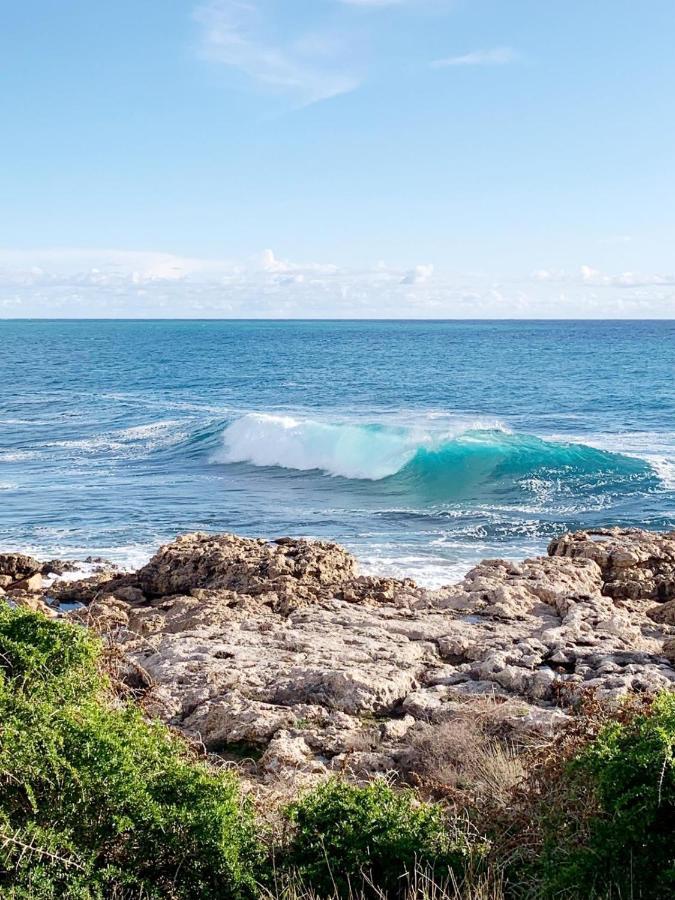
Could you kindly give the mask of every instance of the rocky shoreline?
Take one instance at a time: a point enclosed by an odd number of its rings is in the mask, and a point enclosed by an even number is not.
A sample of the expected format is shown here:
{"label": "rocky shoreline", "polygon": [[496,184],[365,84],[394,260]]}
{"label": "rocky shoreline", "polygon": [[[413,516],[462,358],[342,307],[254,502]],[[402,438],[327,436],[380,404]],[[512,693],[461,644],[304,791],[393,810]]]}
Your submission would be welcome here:
{"label": "rocky shoreline", "polygon": [[282,538],[274,542],[225,535],[188,534],[161,548],[149,563],[134,573],[122,573],[102,563],[92,576],[74,580],[73,564],[61,561],[42,562],[18,553],[0,553],[0,594],[5,601],[89,625],[120,651],[120,673],[148,711],[225,758],[244,757],[250,774],[261,781],[318,777],[336,771],[359,777],[381,772],[411,770],[411,757],[432,730],[491,708],[496,728],[514,735],[547,733],[568,719],[569,707],[584,689],[611,700],[626,694],[675,689],[675,532],[664,534],[635,530],[610,529],[564,535],[550,543],[548,555],[517,563],[485,559],[460,582],[434,591],[418,587],[413,581],[359,576],[354,558],[336,544]]}

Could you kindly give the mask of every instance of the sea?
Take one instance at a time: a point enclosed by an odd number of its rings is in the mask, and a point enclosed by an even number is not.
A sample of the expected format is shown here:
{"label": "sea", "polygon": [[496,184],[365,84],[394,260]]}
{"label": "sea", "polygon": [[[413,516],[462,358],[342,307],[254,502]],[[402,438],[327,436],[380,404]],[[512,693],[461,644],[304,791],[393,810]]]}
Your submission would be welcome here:
{"label": "sea", "polygon": [[481,558],[519,559],[543,553],[552,537],[567,530],[618,525],[662,530],[675,529],[675,321],[406,321],[0,320],[0,549],[28,552],[43,558],[101,556],[126,566],[140,566],[160,544],[188,531],[227,532],[270,538],[291,535],[339,542],[357,556],[362,572],[412,577],[430,587],[457,580]]}

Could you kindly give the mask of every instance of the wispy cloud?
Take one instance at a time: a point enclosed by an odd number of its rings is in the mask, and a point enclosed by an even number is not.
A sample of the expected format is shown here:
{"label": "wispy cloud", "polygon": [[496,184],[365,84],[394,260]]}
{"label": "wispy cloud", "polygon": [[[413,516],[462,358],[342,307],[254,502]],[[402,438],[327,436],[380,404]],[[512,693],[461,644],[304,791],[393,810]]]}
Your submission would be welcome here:
{"label": "wispy cloud", "polygon": [[295,262],[267,249],[247,259],[231,260],[183,256],[151,251],[69,249],[12,251],[0,249],[0,317],[220,317],[469,318],[580,318],[672,318],[675,307],[675,280],[672,276],[631,274],[607,275],[586,266],[572,273],[543,269],[519,280],[495,281],[488,276],[437,273],[431,264],[410,265],[378,263],[360,270],[321,262]]}
{"label": "wispy cloud", "polygon": [[542,283],[563,284],[573,284],[596,287],[627,288],[662,287],[675,287],[675,275],[659,273],[642,273],[627,271],[616,274],[610,274],[603,272],[588,265],[583,265],[577,270],[572,272],[556,269],[540,269],[533,272],[532,277],[534,281]]}
{"label": "wispy cloud", "polygon": [[110,285],[115,284],[143,284],[152,282],[177,281],[194,277],[215,277],[233,268],[233,264],[225,261],[180,256],[162,252],[106,249],[55,248],[32,250],[9,250],[0,248],[0,283],[51,285],[59,282],[70,283]]}
{"label": "wispy cloud", "polygon": [[509,47],[498,47],[490,49],[473,51],[465,54],[436,60],[431,63],[432,68],[458,67],[465,66],[494,66],[503,65],[515,62],[520,58],[518,53],[513,49]]}
{"label": "wispy cloud", "polygon": [[308,41],[306,35],[298,34],[284,44],[271,36],[273,31],[266,17],[262,6],[240,0],[213,0],[197,7],[194,16],[200,27],[201,52],[204,57],[216,63],[238,70],[262,88],[289,96],[302,105],[307,105],[354,90],[361,83],[348,65],[336,62],[332,66],[326,62],[325,54],[320,52],[321,42],[314,33]]}
{"label": "wispy cloud", "polygon": [[129,314],[195,316],[205,313],[215,316],[247,316],[362,314],[376,314],[377,307],[392,302],[404,305],[422,302],[416,288],[425,284],[431,276],[433,265],[418,265],[411,269],[379,263],[369,268],[353,269],[322,262],[295,262],[276,254],[271,248],[241,261],[181,256],[162,252],[67,248],[24,250],[0,249],[0,316],[81,315],[125,316]]}

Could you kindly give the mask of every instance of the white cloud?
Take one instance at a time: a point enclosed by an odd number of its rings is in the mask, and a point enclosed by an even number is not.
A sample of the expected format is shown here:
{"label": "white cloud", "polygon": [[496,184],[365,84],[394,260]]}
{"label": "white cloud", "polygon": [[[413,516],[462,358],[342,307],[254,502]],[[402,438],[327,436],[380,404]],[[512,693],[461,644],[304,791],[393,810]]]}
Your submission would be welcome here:
{"label": "white cloud", "polygon": [[320,35],[294,35],[292,41],[281,42],[259,6],[239,0],[212,0],[197,7],[194,15],[201,28],[201,54],[213,62],[238,70],[263,89],[291,96],[303,106],[353,91],[361,82],[347,63],[327,65],[325,53],[319,52],[323,42]]}
{"label": "white cloud", "polygon": [[519,56],[516,51],[509,47],[498,47],[491,49],[473,51],[462,55],[445,58],[433,61],[430,65],[435,68],[470,66],[491,66],[502,65],[512,63],[518,60]]}
{"label": "white cloud", "polygon": [[400,283],[408,285],[421,284],[428,282],[432,276],[434,271],[434,267],[431,263],[426,265],[418,265],[413,269],[407,272],[402,278]]}
{"label": "white cloud", "polygon": [[598,285],[629,288],[651,286],[675,286],[675,276],[655,273],[643,274],[628,271],[614,275],[605,274],[588,266],[581,266],[582,279],[586,283]]}
{"label": "white cloud", "polygon": [[265,249],[260,256],[260,266],[263,271],[274,274],[300,273],[332,275],[338,271],[338,267],[331,264],[309,263],[297,263],[277,258],[272,249]]}
{"label": "white cloud", "polygon": [[537,269],[532,274],[532,278],[534,281],[545,282],[560,280],[561,273],[557,273],[553,270],[543,269]]}
{"label": "white cloud", "polygon": [[570,274],[554,269],[541,269],[520,280],[494,281],[485,276],[440,274],[430,263],[409,267],[378,262],[361,270],[320,262],[298,263],[282,257],[269,248],[246,260],[209,259],[158,252],[65,248],[43,250],[0,250],[0,317],[259,317],[426,318],[673,318],[675,307],[675,277],[636,274],[606,275],[587,265]]}
{"label": "white cloud", "polygon": [[103,249],[65,248],[51,248],[35,250],[14,250],[0,249],[0,279],[13,279],[19,283],[50,282],[62,279],[102,284],[131,281],[138,284],[155,281],[178,281],[190,276],[212,276],[232,268],[232,264],[223,261],[179,256],[167,253]]}
{"label": "white cloud", "polygon": [[583,265],[575,272],[568,272],[558,269],[540,269],[533,272],[532,277],[533,281],[543,282],[573,284],[580,284],[598,287],[634,288],[641,287],[660,287],[675,286],[675,275],[652,273],[637,273],[628,271],[616,274],[607,274],[588,265]]}
{"label": "white cloud", "polygon": [[263,251],[261,258],[261,266],[264,271],[275,272],[285,272],[289,270],[289,263],[276,259],[274,252],[270,248]]}

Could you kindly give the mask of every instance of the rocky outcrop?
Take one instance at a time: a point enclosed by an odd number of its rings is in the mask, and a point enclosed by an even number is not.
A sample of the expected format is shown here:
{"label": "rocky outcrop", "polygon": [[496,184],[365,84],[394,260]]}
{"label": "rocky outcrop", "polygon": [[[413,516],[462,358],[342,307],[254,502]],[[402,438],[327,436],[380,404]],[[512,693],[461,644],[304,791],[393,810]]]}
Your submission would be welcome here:
{"label": "rocky outcrop", "polygon": [[0,596],[5,596],[10,602],[36,610],[42,611],[49,615],[54,615],[40,597],[43,586],[42,571],[42,563],[32,557],[17,553],[2,553],[0,557]]}
{"label": "rocky outcrop", "polygon": [[[101,585],[109,588],[112,578],[119,577],[119,570],[110,563],[101,566],[102,561],[89,559],[82,563],[63,560],[53,560],[43,563],[33,557],[17,553],[0,553],[0,596],[5,596],[6,601],[15,606],[25,607],[52,617],[59,616],[61,603],[75,600],[79,602],[91,602]],[[90,567],[95,564],[96,573],[86,578],[78,578],[84,565]]]}
{"label": "rocky outcrop", "polygon": [[675,533],[662,534],[636,529],[621,530],[616,528],[566,534],[550,543],[549,551],[550,555],[578,559],[591,559],[601,568],[603,582],[603,593],[617,600],[652,600],[662,602],[675,599]]}
{"label": "rocky outcrop", "polygon": [[33,557],[18,553],[2,553],[0,556],[0,573],[3,579],[9,579],[13,581],[21,580],[41,571],[43,564]]}
{"label": "rocky outcrop", "polygon": [[339,546],[327,543],[299,541],[283,538],[273,542],[241,538],[231,534],[217,535],[198,533],[179,537],[175,542],[164,547],[137,574],[137,586],[150,598],[184,593],[194,590],[223,590],[251,596],[265,596],[265,600],[273,605],[299,605],[320,595],[338,590],[341,584],[355,577],[355,564],[353,558]]}
{"label": "rocky outcrop", "polygon": [[147,596],[153,598],[190,592],[195,590],[226,591],[259,598],[264,604],[277,610],[287,612],[322,598],[337,597],[353,602],[391,602],[405,583],[385,578],[357,577],[355,560],[340,546],[326,542],[313,542],[283,538],[270,542],[258,539],[248,539],[229,534],[217,535],[196,533],[183,536],[163,548],[137,573],[133,583]]}
{"label": "rocky outcrop", "polygon": [[366,774],[404,766],[417,730],[446,724],[488,704],[503,728],[516,734],[550,728],[566,718],[566,706],[585,688],[606,697],[675,687],[675,627],[670,610],[675,536],[614,530],[566,535],[551,544],[550,555],[524,561],[485,560],[457,584],[431,592],[407,581],[361,577],[350,554],[333,544],[284,539],[272,543],[226,535],[188,534],[161,548],[149,564],[131,575],[102,572],[92,581],[64,587],[86,601],[87,608],[67,615],[96,628],[121,648],[135,677],[144,685],[144,706],[205,744],[214,753],[251,757],[257,776],[273,779],[300,773],[309,778],[334,770]]}

